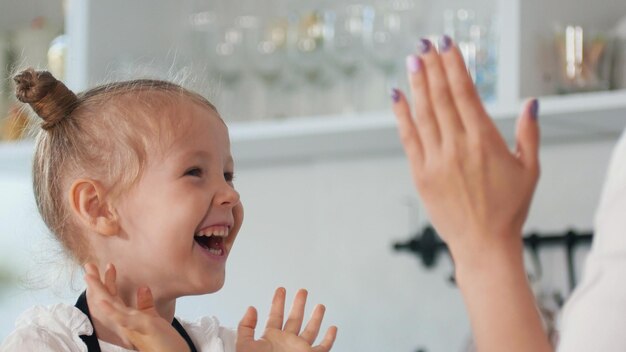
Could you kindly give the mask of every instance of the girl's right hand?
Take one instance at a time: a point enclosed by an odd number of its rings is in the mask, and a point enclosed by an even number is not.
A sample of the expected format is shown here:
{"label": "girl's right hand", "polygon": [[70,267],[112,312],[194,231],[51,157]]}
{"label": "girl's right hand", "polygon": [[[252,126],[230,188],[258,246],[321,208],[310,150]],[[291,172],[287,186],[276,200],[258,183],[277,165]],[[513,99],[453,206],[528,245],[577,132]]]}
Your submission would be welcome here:
{"label": "girl's right hand", "polygon": [[322,305],[316,305],[310,320],[302,332],[301,330],[307,296],[307,290],[298,290],[293,305],[286,322],[283,326],[286,290],[282,288],[278,288],[275,293],[265,330],[260,339],[255,340],[254,334],[257,323],[257,313],[255,307],[249,307],[239,325],[236,347],[237,352],[326,352],[330,351],[337,335],[337,329],[334,325],[328,329],[324,338],[320,344],[313,346],[318,335],[326,308]]}
{"label": "girl's right hand", "polygon": [[189,351],[189,347],[182,337],[169,322],[160,316],[156,310],[151,290],[147,287],[137,289],[137,307],[128,307],[117,294],[116,275],[116,270],[112,263],[108,265],[103,277],[101,278],[96,265],[90,263],[85,265],[88,301],[92,315],[96,314],[107,324],[109,329],[116,332],[118,336],[122,338],[124,344],[131,345],[139,351],[164,352],[176,352]]}

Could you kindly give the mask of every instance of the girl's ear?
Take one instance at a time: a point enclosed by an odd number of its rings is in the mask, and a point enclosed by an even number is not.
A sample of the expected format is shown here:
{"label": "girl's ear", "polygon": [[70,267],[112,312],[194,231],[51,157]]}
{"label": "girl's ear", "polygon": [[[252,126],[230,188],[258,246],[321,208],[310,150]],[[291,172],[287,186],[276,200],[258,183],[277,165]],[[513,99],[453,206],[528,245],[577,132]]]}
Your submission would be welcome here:
{"label": "girl's ear", "polygon": [[69,195],[70,207],[74,213],[87,228],[96,233],[107,236],[113,236],[119,234],[120,230],[119,222],[111,204],[105,197],[106,193],[106,189],[97,181],[88,179],[79,179],[74,182],[70,188]]}

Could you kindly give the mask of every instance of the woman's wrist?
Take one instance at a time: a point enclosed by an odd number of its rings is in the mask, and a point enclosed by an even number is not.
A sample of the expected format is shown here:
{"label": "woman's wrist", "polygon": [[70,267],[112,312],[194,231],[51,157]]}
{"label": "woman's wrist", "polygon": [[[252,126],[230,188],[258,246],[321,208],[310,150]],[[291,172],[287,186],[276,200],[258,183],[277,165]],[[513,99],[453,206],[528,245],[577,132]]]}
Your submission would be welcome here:
{"label": "woman's wrist", "polygon": [[496,276],[501,276],[508,277],[512,275],[517,276],[521,274],[525,276],[525,272],[523,258],[523,243],[521,234],[506,234],[497,240],[487,240],[483,237],[479,236],[468,236],[468,238],[480,239],[480,243],[469,243],[457,246],[450,245],[450,249],[453,260],[455,264],[455,274],[456,280],[461,289],[468,284],[475,281]]}
{"label": "woman's wrist", "polygon": [[523,261],[523,242],[520,235],[507,234],[496,241],[483,239],[483,245],[451,249],[456,269],[456,280],[468,310],[478,349],[482,351],[502,351],[505,345],[507,351],[551,351],[551,347],[542,326],[535,299],[529,284]]}

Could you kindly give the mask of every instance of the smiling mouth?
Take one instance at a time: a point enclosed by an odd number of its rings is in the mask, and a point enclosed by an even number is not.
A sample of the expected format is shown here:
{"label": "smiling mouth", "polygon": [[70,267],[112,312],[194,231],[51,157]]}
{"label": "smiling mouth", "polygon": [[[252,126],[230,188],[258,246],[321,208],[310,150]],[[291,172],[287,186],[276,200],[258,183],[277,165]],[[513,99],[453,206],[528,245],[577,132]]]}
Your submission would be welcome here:
{"label": "smiling mouth", "polygon": [[197,244],[202,248],[206,250],[210,254],[216,256],[222,256],[225,254],[224,239],[228,237],[230,228],[227,226],[211,226],[203,229],[194,235],[194,239]]}
{"label": "smiling mouth", "polygon": [[194,239],[201,247],[205,249],[211,254],[215,255],[220,256],[224,255],[223,237],[211,236],[210,237],[204,236],[195,236]]}

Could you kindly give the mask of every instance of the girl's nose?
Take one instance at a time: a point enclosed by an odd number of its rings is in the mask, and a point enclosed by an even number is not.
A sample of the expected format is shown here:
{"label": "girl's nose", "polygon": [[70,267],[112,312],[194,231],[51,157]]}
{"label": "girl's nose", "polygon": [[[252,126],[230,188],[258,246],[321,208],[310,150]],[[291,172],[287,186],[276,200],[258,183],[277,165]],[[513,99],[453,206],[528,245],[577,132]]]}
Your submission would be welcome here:
{"label": "girl's nose", "polygon": [[232,185],[224,181],[220,186],[220,187],[215,197],[215,202],[219,205],[233,206],[237,205],[240,201],[240,196],[238,192],[234,189]]}

